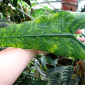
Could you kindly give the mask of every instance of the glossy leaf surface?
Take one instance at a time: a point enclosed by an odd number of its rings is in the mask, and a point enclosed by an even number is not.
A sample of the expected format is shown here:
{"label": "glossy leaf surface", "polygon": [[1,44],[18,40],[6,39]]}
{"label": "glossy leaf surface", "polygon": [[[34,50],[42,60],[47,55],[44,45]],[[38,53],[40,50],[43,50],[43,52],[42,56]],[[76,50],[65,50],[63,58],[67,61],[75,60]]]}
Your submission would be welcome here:
{"label": "glossy leaf surface", "polygon": [[80,13],[65,11],[61,11],[57,13],[52,15],[42,17],[42,18],[35,20],[27,22],[24,22],[20,24],[7,27],[3,28],[0,29],[0,46],[7,47],[17,47],[27,49],[35,49],[42,50],[44,51],[53,53],[59,56],[62,56],[71,57],[75,59],[84,59],[85,61],[85,44],[84,44],[75,37],[74,34],[78,29],[81,29],[85,27],[85,13]]}

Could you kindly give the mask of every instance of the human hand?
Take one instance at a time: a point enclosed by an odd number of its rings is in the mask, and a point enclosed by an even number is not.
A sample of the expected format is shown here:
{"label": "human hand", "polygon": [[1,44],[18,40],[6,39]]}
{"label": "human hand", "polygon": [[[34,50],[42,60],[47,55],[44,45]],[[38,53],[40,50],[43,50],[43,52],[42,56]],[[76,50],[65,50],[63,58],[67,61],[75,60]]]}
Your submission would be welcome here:
{"label": "human hand", "polygon": [[[76,31],[75,34],[81,34],[82,33],[81,29],[80,29]],[[85,38],[78,38],[80,41],[85,42]]]}

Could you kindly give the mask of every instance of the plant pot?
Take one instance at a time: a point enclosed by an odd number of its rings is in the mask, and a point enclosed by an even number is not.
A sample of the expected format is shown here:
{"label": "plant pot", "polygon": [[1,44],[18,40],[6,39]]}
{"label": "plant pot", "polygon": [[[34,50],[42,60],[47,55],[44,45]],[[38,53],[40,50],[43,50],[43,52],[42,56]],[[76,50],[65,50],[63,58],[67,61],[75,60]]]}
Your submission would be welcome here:
{"label": "plant pot", "polygon": [[60,10],[67,10],[72,11],[76,11],[78,4],[78,0],[61,0],[62,5],[62,9]]}

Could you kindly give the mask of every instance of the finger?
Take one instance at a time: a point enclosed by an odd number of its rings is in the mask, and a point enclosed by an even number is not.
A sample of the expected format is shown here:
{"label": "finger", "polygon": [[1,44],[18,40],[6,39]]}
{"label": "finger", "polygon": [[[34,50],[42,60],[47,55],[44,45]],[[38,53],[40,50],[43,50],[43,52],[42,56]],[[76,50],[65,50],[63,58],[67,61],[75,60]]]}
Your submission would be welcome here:
{"label": "finger", "polygon": [[43,53],[48,54],[48,52],[38,50],[38,54],[39,54]]}
{"label": "finger", "polygon": [[80,29],[76,31],[75,34],[81,34],[82,33],[81,29]]}
{"label": "finger", "polygon": [[85,38],[78,38],[80,41],[85,42]]}

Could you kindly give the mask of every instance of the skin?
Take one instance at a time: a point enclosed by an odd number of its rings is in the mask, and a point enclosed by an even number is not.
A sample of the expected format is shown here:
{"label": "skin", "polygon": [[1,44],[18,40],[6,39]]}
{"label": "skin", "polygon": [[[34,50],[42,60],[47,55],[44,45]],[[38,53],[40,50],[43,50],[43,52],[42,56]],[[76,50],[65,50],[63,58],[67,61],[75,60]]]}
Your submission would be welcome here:
{"label": "skin", "polygon": [[35,55],[42,53],[46,53],[47,52],[36,50],[31,49],[27,49],[13,48],[8,48],[0,52],[0,85],[12,85],[22,72]]}
{"label": "skin", "polygon": [[[81,29],[80,29],[76,31],[75,34],[81,34],[82,33]],[[78,38],[80,41],[85,42],[85,38]]]}

